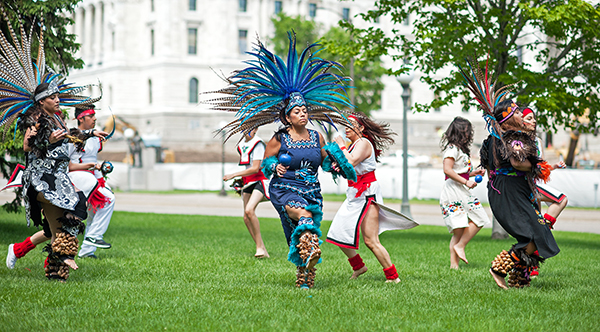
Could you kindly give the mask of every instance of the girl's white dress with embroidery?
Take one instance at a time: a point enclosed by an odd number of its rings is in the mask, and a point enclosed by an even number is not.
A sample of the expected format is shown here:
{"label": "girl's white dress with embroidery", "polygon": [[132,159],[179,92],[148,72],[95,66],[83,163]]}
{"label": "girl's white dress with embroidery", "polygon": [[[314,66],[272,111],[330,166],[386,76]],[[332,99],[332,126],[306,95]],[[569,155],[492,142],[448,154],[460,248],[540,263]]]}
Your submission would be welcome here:
{"label": "girl's white dress with embroidery", "polygon": [[[445,223],[450,233],[457,228],[468,228],[469,218],[476,226],[481,227],[490,222],[489,218],[486,213],[477,197],[473,195],[468,187],[449,178],[447,178],[441,193],[440,200],[440,205]],[[469,156],[457,147],[451,144],[443,151],[443,159],[450,158],[454,158],[454,163],[453,170],[458,174],[470,173],[473,170]]]}

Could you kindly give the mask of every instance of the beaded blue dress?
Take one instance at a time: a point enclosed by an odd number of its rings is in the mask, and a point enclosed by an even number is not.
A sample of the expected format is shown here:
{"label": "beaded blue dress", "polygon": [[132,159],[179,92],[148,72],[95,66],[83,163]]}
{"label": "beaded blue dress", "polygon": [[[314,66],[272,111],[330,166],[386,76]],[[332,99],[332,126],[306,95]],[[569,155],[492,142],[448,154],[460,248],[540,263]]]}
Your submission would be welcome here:
{"label": "beaded blue dress", "polygon": [[[269,189],[271,197],[271,202],[279,214],[288,245],[292,248],[295,242],[294,238],[305,230],[309,230],[321,237],[320,226],[323,202],[320,185],[317,176],[317,172],[322,160],[320,137],[317,131],[309,129],[309,140],[295,140],[286,132],[282,131],[278,133],[281,144],[277,157],[287,153],[292,157],[289,168],[283,177],[278,177],[275,173],[271,181]],[[307,222],[303,217],[300,221],[292,220],[285,211],[286,206],[304,209],[313,213],[313,218]],[[292,249],[289,259],[294,263],[294,254]]]}

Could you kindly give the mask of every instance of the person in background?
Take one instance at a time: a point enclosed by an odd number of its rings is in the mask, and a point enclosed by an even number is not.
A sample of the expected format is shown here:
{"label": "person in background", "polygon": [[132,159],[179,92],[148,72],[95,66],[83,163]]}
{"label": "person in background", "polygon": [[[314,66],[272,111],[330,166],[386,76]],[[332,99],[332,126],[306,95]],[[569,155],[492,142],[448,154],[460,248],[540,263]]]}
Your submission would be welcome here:
{"label": "person in background", "polygon": [[237,150],[240,156],[239,166],[246,166],[245,170],[225,175],[222,180],[225,181],[238,177],[242,177],[242,187],[240,188],[243,201],[244,213],[243,220],[251,236],[255,243],[256,249],[255,258],[268,258],[269,256],[262,238],[260,228],[260,223],[255,211],[259,203],[265,199],[269,200],[269,182],[260,169],[261,162],[263,158],[266,144],[256,134],[258,127],[245,134],[243,139],[238,145]]}
{"label": "person in background", "polygon": [[479,200],[471,191],[477,184],[471,177],[485,174],[485,170],[481,169],[473,170],[470,158],[470,145],[472,144],[474,132],[471,124],[468,120],[457,116],[450,124],[441,139],[441,147],[443,151],[443,168],[445,176],[445,181],[440,198],[440,205],[445,223],[452,236],[449,246],[450,256],[450,269],[458,269],[460,260],[468,263],[465,252],[465,247],[484,225],[490,222],[488,217]]}

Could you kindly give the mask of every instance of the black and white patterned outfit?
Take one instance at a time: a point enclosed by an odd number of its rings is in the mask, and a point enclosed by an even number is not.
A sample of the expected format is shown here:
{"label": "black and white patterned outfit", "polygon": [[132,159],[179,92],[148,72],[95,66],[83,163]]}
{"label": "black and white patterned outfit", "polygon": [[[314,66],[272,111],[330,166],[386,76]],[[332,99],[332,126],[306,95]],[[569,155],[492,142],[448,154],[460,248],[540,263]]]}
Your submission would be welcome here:
{"label": "black and white patterned outfit", "polygon": [[[24,204],[26,209],[27,225],[30,226],[32,219],[35,226],[42,225],[41,206],[37,199],[38,193],[42,193],[45,198],[53,205],[68,211],[80,219],[86,219],[87,215],[85,205],[85,197],[83,193],[76,191],[68,176],[69,157],[68,152],[68,139],[63,139],[53,144],[49,144],[45,156],[40,158],[30,151],[26,155],[26,167],[23,173],[22,179],[24,196]],[[58,117],[54,116],[64,128],[55,125],[54,130],[67,128]],[[48,137],[44,137],[47,142]]]}

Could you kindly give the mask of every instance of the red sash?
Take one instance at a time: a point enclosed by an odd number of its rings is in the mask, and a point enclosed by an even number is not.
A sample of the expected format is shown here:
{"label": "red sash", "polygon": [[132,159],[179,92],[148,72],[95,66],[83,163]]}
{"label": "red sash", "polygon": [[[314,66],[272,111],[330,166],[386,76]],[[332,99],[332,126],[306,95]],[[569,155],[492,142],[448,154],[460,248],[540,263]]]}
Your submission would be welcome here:
{"label": "red sash", "polygon": [[261,170],[260,172],[244,177],[242,177],[243,183],[245,185],[252,182],[255,182],[267,179]]}
{"label": "red sash", "polygon": [[[468,171],[467,173],[463,173],[457,174],[462,177],[468,181],[470,178],[470,174]],[[445,176],[445,180],[449,179],[449,178],[446,174]]]}
{"label": "red sash", "polygon": [[355,197],[358,197],[369,188],[371,183],[377,181],[376,177],[375,176],[375,171],[373,171],[360,175],[357,176],[357,180],[356,182],[349,180],[348,181],[348,186],[352,187],[356,189],[357,189],[357,193]]}

